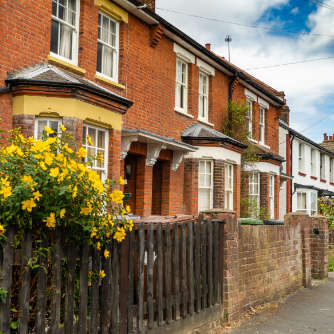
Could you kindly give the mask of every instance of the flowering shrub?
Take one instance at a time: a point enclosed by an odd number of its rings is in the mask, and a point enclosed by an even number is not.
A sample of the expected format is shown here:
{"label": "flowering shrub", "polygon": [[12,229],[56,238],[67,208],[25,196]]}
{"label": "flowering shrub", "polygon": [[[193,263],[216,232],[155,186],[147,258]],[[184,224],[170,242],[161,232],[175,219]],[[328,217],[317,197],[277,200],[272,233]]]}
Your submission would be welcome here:
{"label": "flowering shrub", "polygon": [[[4,234],[8,225],[14,225],[19,230],[29,229],[38,230],[53,230],[57,228],[64,229],[69,240],[81,243],[89,243],[100,249],[111,237],[120,242],[125,238],[126,232],[132,230],[133,222],[124,216],[130,212],[130,208],[123,205],[123,193],[114,186],[125,183],[122,178],[117,182],[109,180],[102,182],[97,172],[90,168],[94,159],[101,159],[101,157],[88,157],[84,163],[87,152],[83,147],[75,151],[71,138],[66,132],[66,128],[62,126],[59,134],[45,126],[45,135],[40,141],[31,137],[25,138],[17,129],[11,132],[10,144],[0,149],[0,240],[4,238]],[[105,257],[110,255],[105,252]]]}
{"label": "flowering shrub", "polygon": [[334,204],[333,199],[332,199],[325,197],[321,197],[318,201],[318,213],[328,218],[328,224],[330,225],[334,224]]}

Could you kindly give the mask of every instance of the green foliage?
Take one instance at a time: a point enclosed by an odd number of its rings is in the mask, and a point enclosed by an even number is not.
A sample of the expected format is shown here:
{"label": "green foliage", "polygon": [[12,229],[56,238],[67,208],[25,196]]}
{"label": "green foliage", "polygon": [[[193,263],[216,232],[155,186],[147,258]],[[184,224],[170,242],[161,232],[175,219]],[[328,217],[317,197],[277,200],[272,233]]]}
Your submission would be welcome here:
{"label": "green foliage", "polygon": [[266,210],[266,208],[260,207],[260,209],[257,205],[257,202],[247,197],[244,197],[240,199],[241,217],[241,218],[245,218],[256,219],[255,217],[260,218],[258,219],[264,220],[269,219],[269,215]]}
{"label": "green foliage", "polygon": [[0,303],[6,303],[6,299],[7,297],[8,291],[2,288],[0,288]]}
{"label": "green foliage", "polygon": [[241,225],[264,225],[264,222],[262,220],[253,218],[240,218],[240,221]]}

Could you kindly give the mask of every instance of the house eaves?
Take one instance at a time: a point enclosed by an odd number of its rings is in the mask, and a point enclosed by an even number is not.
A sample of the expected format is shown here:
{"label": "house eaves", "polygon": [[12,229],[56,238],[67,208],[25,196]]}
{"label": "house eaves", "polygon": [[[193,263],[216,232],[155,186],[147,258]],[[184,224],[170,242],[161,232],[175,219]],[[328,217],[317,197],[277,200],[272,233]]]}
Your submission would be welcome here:
{"label": "house eaves", "polygon": [[114,2],[127,10],[132,14],[150,25],[161,24],[166,30],[165,35],[191,52],[219,70],[231,76],[238,75],[243,82],[247,83],[256,93],[260,93],[264,98],[269,98],[271,103],[277,106],[283,106],[285,103],[283,99],[275,95],[271,92],[267,90],[249,77],[245,73],[238,71],[235,67],[230,65],[222,59],[187,35],[157,14],[146,7],[143,7],[143,3],[137,0],[114,0]]}

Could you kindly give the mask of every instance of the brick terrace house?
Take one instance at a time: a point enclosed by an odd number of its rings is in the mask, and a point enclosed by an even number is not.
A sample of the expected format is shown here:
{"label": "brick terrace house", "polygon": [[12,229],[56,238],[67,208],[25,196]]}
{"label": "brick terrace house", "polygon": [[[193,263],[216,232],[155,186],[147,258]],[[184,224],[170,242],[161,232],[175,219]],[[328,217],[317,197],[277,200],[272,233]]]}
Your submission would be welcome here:
{"label": "brick terrace house", "polygon": [[[122,173],[126,181],[125,192],[130,194],[129,202],[135,215],[148,215],[197,214],[202,210],[217,207],[235,210],[240,215],[241,155],[245,145],[221,133],[222,122],[226,114],[229,100],[244,101],[249,105],[248,124],[251,139],[256,144],[261,161],[245,168],[247,182],[242,190],[268,212],[273,219],[279,217],[280,166],[283,160],[279,155],[279,117],[285,104],[283,95],[205,48],[157,15],[154,10],[155,1],[119,0],[55,0],[15,1],[3,0],[0,9],[0,86],[0,104],[1,128],[8,129],[20,126],[25,134],[38,137],[46,124],[56,130],[62,122],[88,150],[91,155],[100,152],[106,157],[103,164],[96,163],[94,167],[104,177],[118,178]],[[93,139],[93,146],[86,142],[87,134]]]}

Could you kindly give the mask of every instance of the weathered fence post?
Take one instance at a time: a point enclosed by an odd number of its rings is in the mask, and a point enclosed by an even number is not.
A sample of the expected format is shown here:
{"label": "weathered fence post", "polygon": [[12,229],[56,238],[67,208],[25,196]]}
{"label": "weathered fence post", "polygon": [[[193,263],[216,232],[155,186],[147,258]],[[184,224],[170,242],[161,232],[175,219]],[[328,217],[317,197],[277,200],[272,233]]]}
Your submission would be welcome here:
{"label": "weathered fence post", "polygon": [[[130,280],[129,273],[133,268],[129,268],[129,255],[130,235],[128,235],[121,245],[120,254],[120,260],[121,266],[120,271],[120,281],[119,285],[120,293],[120,334],[126,334],[128,327],[128,307],[131,307],[129,301],[129,278]],[[134,233],[133,231],[129,233]]]}

